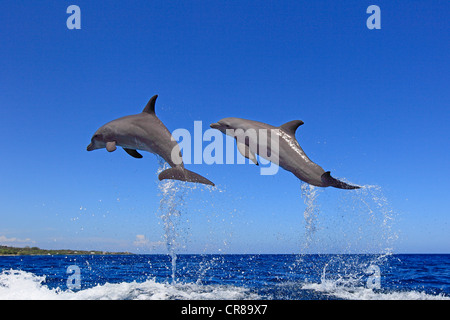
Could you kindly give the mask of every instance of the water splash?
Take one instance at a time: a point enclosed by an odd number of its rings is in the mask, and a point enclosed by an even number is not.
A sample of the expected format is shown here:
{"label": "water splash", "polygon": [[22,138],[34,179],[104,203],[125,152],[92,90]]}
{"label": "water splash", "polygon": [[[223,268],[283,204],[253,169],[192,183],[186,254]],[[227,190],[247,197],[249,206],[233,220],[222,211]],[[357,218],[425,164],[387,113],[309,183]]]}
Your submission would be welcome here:
{"label": "water splash", "polygon": [[320,192],[318,188],[306,183],[302,182],[301,187],[301,196],[306,206],[303,214],[305,221],[305,225],[306,239],[304,245],[304,250],[308,250],[311,246],[315,239],[315,234],[317,230],[317,222],[319,215],[319,207],[316,200]]}
{"label": "water splash", "polygon": [[379,254],[379,261],[382,262],[384,258],[392,255],[394,250],[395,243],[398,238],[398,233],[395,229],[395,222],[397,214],[393,209],[383,191],[382,187],[374,185],[366,185],[354,192],[346,193],[342,194],[341,199],[342,206],[341,210],[344,214],[348,214],[354,221],[353,225],[358,224],[358,240],[365,244],[366,249],[364,253],[375,253]]}
{"label": "water splash", "polygon": [[251,300],[262,299],[259,295],[246,288],[242,287],[224,284],[209,284],[181,283],[169,284],[165,282],[162,283],[150,278],[143,282],[136,282],[138,281],[99,284],[89,288],[84,288],[78,291],[66,290],[59,288],[53,289],[48,287],[46,280],[46,276],[39,276],[35,274],[21,270],[15,270],[11,269],[0,272],[0,299],[3,300],[213,300]]}
{"label": "water splash", "polygon": [[305,227],[305,239],[302,248],[310,251],[314,249],[315,253],[321,249],[326,253],[364,253],[389,255],[393,253],[395,242],[398,238],[398,233],[394,229],[397,214],[392,208],[381,187],[374,185],[365,185],[359,189],[348,191],[337,190],[332,188],[324,189],[318,188],[302,182],[301,189],[301,196],[306,206],[303,212]]}
{"label": "water splash", "polygon": [[[182,215],[188,216],[188,207],[187,202],[194,200],[189,197],[192,191],[199,189],[199,191],[208,191],[212,193],[216,191],[223,192],[215,186],[211,186],[174,180],[167,179],[159,182],[158,186],[160,193],[159,217],[163,223],[164,231],[164,241],[167,251],[171,258],[172,283],[176,283],[177,258],[177,253],[181,249],[185,248],[189,231],[189,227],[181,224],[184,222],[189,222],[189,219],[181,219]],[[157,156],[159,167],[156,173],[158,175],[163,171],[171,167],[159,156]],[[195,211],[198,212],[199,208],[195,208]]]}
{"label": "water splash", "polygon": [[[312,284],[317,284],[321,288],[327,288],[331,285],[334,289],[346,291],[362,288],[368,291],[366,281],[371,270],[381,270],[380,278],[389,271],[389,260],[394,259],[393,255],[395,243],[398,238],[398,233],[395,229],[396,214],[380,186],[368,185],[356,190],[340,192],[332,188],[326,189],[321,189],[302,183],[301,188],[301,196],[306,206],[303,213],[305,224],[305,238],[301,247],[301,253],[291,268],[292,273],[301,272],[312,276]],[[317,253],[323,257],[322,264],[308,264],[308,257],[303,253]],[[332,255],[321,253],[332,253]]]}
{"label": "water splash", "polygon": [[[184,200],[187,190],[184,182],[172,180],[164,180],[159,183],[158,187],[160,191],[160,196],[161,196],[159,208],[159,216],[163,223],[164,229],[164,241],[168,252],[171,258],[172,272],[172,282],[176,283],[176,266],[177,256],[176,252],[180,245],[177,241],[179,235],[177,231],[177,226],[183,205],[184,205]],[[162,159],[158,157],[159,167],[156,174],[158,175],[170,166]]]}

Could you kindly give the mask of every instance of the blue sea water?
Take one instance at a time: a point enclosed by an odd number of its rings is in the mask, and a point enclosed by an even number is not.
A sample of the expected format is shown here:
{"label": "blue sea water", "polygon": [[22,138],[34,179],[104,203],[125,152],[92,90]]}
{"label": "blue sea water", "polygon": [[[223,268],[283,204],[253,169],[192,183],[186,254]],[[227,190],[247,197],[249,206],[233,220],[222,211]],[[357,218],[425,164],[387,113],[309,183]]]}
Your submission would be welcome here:
{"label": "blue sea water", "polygon": [[[172,180],[165,180],[160,183],[160,216],[165,232],[164,238],[168,254],[152,255],[80,255],[58,256],[0,256],[0,299],[75,299],[94,300],[98,299],[123,300],[310,300],[349,299],[353,300],[450,299],[450,255],[411,255],[391,254],[397,234],[392,226],[396,216],[379,186],[366,186],[350,194],[346,192],[338,202],[320,198],[321,190],[305,184],[301,185],[301,195],[306,206],[303,215],[305,223],[304,241],[298,254],[193,254],[178,254],[183,239],[178,239],[177,220],[184,211],[184,195],[193,189],[189,185],[177,183]],[[305,254],[318,249],[333,250],[333,241],[323,237],[322,230],[326,230],[326,220],[320,217],[327,212],[346,219],[333,221],[333,228],[338,230],[336,241],[343,243],[346,254]],[[365,252],[382,252],[379,254],[349,254],[356,249]],[[164,168],[161,161],[160,172]]]}
{"label": "blue sea water", "polygon": [[[0,256],[0,299],[145,299],[192,299],[196,300],[207,299],[274,299],[278,300],[381,299],[386,300],[409,299],[450,299],[450,255],[356,255],[351,254],[337,255],[323,254],[287,255],[188,255],[178,255],[174,264],[170,255],[84,255],[62,256]],[[74,278],[74,266],[79,272],[78,280]]]}

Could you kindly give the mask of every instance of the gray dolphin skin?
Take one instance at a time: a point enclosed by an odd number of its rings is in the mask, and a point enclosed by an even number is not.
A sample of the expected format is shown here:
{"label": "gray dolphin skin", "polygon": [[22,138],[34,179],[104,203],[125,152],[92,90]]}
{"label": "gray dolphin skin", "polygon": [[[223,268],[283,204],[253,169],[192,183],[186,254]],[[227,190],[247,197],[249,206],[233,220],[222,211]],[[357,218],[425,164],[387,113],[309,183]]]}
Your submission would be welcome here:
{"label": "gray dolphin skin", "polygon": [[184,168],[182,157],[178,143],[173,138],[170,132],[155,114],[155,103],[158,96],[154,95],[149,101],[142,112],[138,114],[126,116],[109,122],[98,129],[93,136],[90,143],[87,147],[87,151],[106,148],[109,153],[115,151],[117,146],[121,146],[128,154],[135,158],[140,158],[144,157],[136,150],[141,150],[156,154],[162,157],[171,167],[165,170],[159,174],[159,180],[172,179],[205,184],[215,186],[212,182],[202,176]]}
{"label": "gray dolphin skin", "polygon": [[[211,124],[210,127],[218,130],[236,139],[238,149],[243,156],[258,164],[256,159],[255,154],[273,162],[288,171],[292,172],[297,178],[314,186],[322,187],[326,187],[330,186],[341,189],[357,189],[361,187],[350,185],[331,177],[330,172],[325,170],[308,158],[299,144],[295,137],[295,130],[304,123],[300,120],[294,120],[277,127],[265,123],[238,118],[231,117],[225,118],[216,123]],[[266,136],[258,134],[262,129],[267,132]],[[244,133],[251,131],[258,133],[252,136]],[[278,147],[271,146],[272,141],[277,141]],[[275,140],[269,138],[274,134],[279,137]],[[260,148],[264,148],[265,152],[260,152]],[[266,139],[258,137],[267,137]]]}

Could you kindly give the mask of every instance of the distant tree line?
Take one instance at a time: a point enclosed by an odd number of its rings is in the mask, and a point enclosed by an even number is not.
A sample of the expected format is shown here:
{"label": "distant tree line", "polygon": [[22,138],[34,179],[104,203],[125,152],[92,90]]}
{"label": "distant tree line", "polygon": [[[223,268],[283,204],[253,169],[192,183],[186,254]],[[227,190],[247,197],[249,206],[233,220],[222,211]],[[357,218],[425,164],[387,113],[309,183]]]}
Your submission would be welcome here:
{"label": "distant tree line", "polygon": [[111,252],[97,251],[75,250],[66,249],[58,250],[53,250],[41,249],[37,247],[28,247],[30,246],[22,247],[13,247],[1,245],[0,248],[0,255],[86,255],[117,254],[132,254],[128,252]]}

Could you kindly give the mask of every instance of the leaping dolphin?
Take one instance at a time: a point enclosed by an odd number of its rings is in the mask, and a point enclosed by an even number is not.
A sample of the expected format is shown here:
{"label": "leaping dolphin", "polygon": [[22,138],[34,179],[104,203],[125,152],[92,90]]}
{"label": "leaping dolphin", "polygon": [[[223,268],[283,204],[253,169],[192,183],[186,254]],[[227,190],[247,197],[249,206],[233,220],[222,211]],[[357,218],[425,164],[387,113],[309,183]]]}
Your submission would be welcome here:
{"label": "leaping dolphin", "polygon": [[140,158],[144,157],[136,150],[141,150],[156,154],[162,157],[171,167],[165,170],[159,174],[159,180],[170,179],[200,183],[215,186],[212,182],[200,175],[186,169],[184,167],[179,145],[165,126],[155,114],[155,103],[158,95],[154,95],[149,101],[141,113],[127,116],[114,120],[104,125],[97,130],[93,136],[90,143],[87,147],[87,151],[106,148],[108,152],[112,152],[116,150],[116,146],[120,146],[130,155],[135,158]]}
{"label": "leaping dolphin", "polygon": [[[334,178],[321,167],[308,158],[299,144],[295,137],[295,133],[298,127],[305,123],[300,120],[294,120],[277,127],[265,123],[238,118],[231,117],[225,118],[209,126],[235,138],[237,142],[238,149],[243,156],[258,164],[256,159],[255,154],[273,162],[286,170],[291,172],[299,179],[312,185],[320,187],[326,187],[331,186],[342,189],[357,189],[361,187],[350,185]],[[261,138],[260,134],[251,135],[245,134],[251,130],[258,131],[265,130],[267,139]],[[274,133],[277,137],[276,141],[270,138]],[[277,147],[271,145],[272,141],[278,143]],[[260,152],[261,148],[265,148],[266,152]],[[266,156],[270,154],[270,157]]]}

